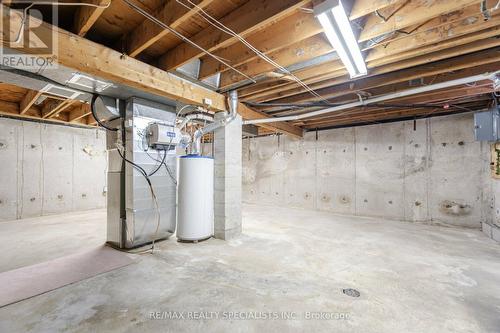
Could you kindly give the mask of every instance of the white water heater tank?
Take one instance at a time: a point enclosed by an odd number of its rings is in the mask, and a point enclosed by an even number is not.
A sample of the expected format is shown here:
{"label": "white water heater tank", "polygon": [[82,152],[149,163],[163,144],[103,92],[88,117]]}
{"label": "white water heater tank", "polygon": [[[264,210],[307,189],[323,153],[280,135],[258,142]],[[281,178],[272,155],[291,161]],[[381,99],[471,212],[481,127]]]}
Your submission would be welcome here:
{"label": "white water heater tank", "polygon": [[178,215],[177,238],[182,241],[197,241],[213,237],[214,229],[214,161],[211,157],[196,155],[180,156],[179,165],[178,204]]}

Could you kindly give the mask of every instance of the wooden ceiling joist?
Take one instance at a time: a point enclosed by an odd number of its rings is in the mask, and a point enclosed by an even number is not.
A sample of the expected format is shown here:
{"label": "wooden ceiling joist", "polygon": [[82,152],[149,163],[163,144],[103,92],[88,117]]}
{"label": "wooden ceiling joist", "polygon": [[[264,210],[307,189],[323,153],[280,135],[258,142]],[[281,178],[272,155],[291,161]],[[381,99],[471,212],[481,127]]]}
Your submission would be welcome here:
{"label": "wooden ceiling joist", "polygon": [[494,27],[480,32],[470,34],[459,38],[455,38],[418,48],[417,49],[386,56],[379,59],[369,62],[369,66],[373,68],[400,61],[410,60],[421,55],[428,55],[428,62],[435,61],[442,59],[449,58],[493,47],[500,45],[499,40],[496,36],[500,33],[500,27]]}
{"label": "wooden ceiling joist", "polygon": [[[332,47],[321,34],[319,34],[269,54],[269,57],[274,61],[284,67],[332,52]],[[260,58],[253,60],[236,68],[251,77],[254,77],[260,74],[276,70],[275,66]],[[230,70],[222,73],[220,81],[220,87],[223,89],[231,85],[239,82],[245,80],[245,78],[234,71]]]}
{"label": "wooden ceiling joist", "polygon": [[44,92],[39,91],[29,90],[23,98],[20,103],[20,112],[18,112],[22,115],[28,112],[28,111],[36,101],[42,94]]}
{"label": "wooden ceiling joist", "polygon": [[496,15],[486,21],[483,19],[482,14],[478,12],[477,8],[474,4],[474,11],[459,11],[458,18],[450,23],[406,35],[402,38],[391,40],[376,47],[370,50],[365,60],[368,62],[386,57],[392,55],[432,44],[441,42],[450,39],[457,39],[461,36],[500,25],[500,16]]}
{"label": "wooden ceiling joist", "polygon": [[[244,37],[268,25],[272,22],[280,19],[293,13],[294,11],[308,2],[304,0],[282,0],[278,1],[256,0],[250,0],[243,5],[220,19],[220,22],[236,33]],[[186,63],[203,55],[203,51],[187,43],[183,43],[161,56],[158,61],[159,67],[165,70],[172,70]],[[227,46],[235,42],[237,38],[226,33],[213,26],[210,26],[189,39],[202,48],[211,52],[219,48]]]}
{"label": "wooden ceiling joist", "polygon": [[[453,48],[436,52],[429,55],[424,54],[420,56],[401,61],[396,63],[392,63],[372,69],[369,75],[372,76],[383,74],[417,66],[462,55],[476,52],[493,46],[500,45],[500,40],[493,40],[479,41],[463,46],[457,46]],[[296,83],[290,83],[287,88],[268,89],[251,96],[250,100],[263,101],[267,101],[303,93],[303,89]],[[316,90],[330,86],[350,81],[345,70],[343,74],[340,70],[339,73],[334,74],[331,79],[326,80],[315,83],[310,83],[310,87]],[[496,57],[500,50],[497,48],[493,48],[489,51],[484,53],[489,57]],[[463,63],[462,66],[471,67],[474,63]],[[479,61],[484,61],[484,59]]]}
{"label": "wooden ceiling joist", "polygon": [[[212,111],[227,111],[226,96],[167,73],[195,59],[200,59],[198,78],[204,79],[220,72],[220,89],[227,90],[244,82],[250,77],[258,79],[257,83],[249,84],[238,90],[241,101],[292,103],[318,101],[325,97],[338,104],[357,99],[355,92],[373,96],[476,74],[482,71],[496,71],[500,63],[500,11],[494,11],[497,0],[485,0],[486,14],[480,6],[482,0],[353,0],[349,16],[353,26],[361,30],[359,39],[369,71],[366,77],[351,79],[341,61],[331,56],[333,50],[311,9],[319,0],[233,0],[226,2],[211,0],[190,0],[280,65],[275,67],[262,59],[236,37],[219,29],[204,19],[191,2],[182,0],[130,0],[195,43],[245,74],[240,74],[147,19],[121,1],[115,0],[108,8],[80,7],[75,11],[73,30],[78,36],[56,28],[59,48],[56,61],[67,68],[159,96],[187,104],[201,105],[206,98],[212,100]],[[20,116],[42,117],[81,124],[93,124],[89,106],[76,101],[56,100],[50,97],[39,105],[33,105],[41,93],[20,88],[11,96],[6,92],[0,95],[0,101],[12,103],[6,106],[10,113]],[[267,132],[283,132],[300,137],[304,128],[321,127],[352,122],[366,122],[419,114],[420,110],[399,110],[379,108],[364,114],[358,110],[350,110],[342,116],[324,115],[302,121],[259,124]],[[259,119],[278,115],[299,114],[316,108],[298,109],[263,108],[256,111],[240,103],[238,108],[244,119]],[[453,87],[451,94],[462,93],[465,97],[456,103],[480,107],[488,102],[488,94],[478,95],[491,90],[490,86],[484,88],[472,87]],[[314,96],[290,76],[275,70],[281,66],[295,69],[292,73],[322,97]],[[429,92],[419,96],[413,96],[406,101],[427,101],[442,97],[439,92]],[[12,31],[20,27],[21,16],[13,14],[10,18]],[[52,34],[51,26],[44,23],[36,34]],[[88,0],[104,6],[112,0]],[[116,52],[102,45],[113,45],[120,52]],[[85,35],[98,43],[79,37]],[[4,21],[9,13],[2,11]],[[18,51],[30,53],[30,49]]]}
{"label": "wooden ceiling joist", "polygon": [[74,21],[74,33],[80,36],[85,36],[104,11],[110,4],[112,0],[92,0],[88,2],[101,7],[82,6],[78,9]]}
{"label": "wooden ceiling joist", "polygon": [[[31,18],[33,22],[39,25],[37,33],[51,35],[55,29],[59,44],[58,53],[56,61],[61,65],[74,70],[99,77],[106,80],[123,84],[153,94],[188,104],[203,105],[206,98],[212,100],[212,108],[216,111],[226,111],[226,100],[225,96],[183,80],[167,72],[129,57],[124,57],[118,52],[70,33],[61,29],[40,21],[35,18]],[[22,16],[8,10],[2,10],[2,20],[9,20],[11,29],[20,29]],[[30,54],[33,50],[29,48],[19,48],[18,52]],[[302,129],[297,128],[292,135],[298,132],[302,133]],[[281,133],[285,131],[276,127]],[[275,127],[276,123],[269,126]],[[48,113],[43,116],[48,117]],[[54,114],[53,110],[49,111]]]}
{"label": "wooden ceiling joist", "polygon": [[69,122],[74,122],[91,115],[91,111],[90,106],[89,104],[80,104],[69,111],[68,123]]}
{"label": "wooden ceiling joist", "polygon": [[[399,40],[412,37],[419,36],[422,43],[426,41],[426,35],[434,30],[439,28],[449,34],[448,38],[451,38],[456,35],[453,24],[465,24],[463,25],[478,23],[475,22],[476,18],[481,17],[481,23],[486,21],[477,4],[473,4],[460,10],[450,12],[403,29],[397,30],[387,36],[387,38],[380,41],[373,40],[362,43],[363,50],[367,50],[378,47],[385,47]],[[496,0],[486,0],[486,4],[487,8],[493,8],[496,4]],[[490,11],[492,15],[497,15],[499,11]]]}
{"label": "wooden ceiling joist", "polygon": [[42,118],[45,119],[50,118],[62,112],[69,107],[75,103],[75,100],[65,100],[63,101],[51,100],[47,102],[46,102],[43,108],[42,109]]}
{"label": "wooden ceiling joist", "polygon": [[[481,0],[465,0],[443,1],[432,1],[408,0],[408,3],[385,21],[375,14],[371,14],[367,19],[363,29],[358,39],[360,42],[365,41],[399,30],[427,21],[435,17],[451,12],[459,10],[470,5],[477,4],[478,8]],[[398,6],[397,2],[394,6]],[[390,6],[387,10],[391,10]]]}
{"label": "wooden ceiling joist", "polygon": [[[169,34],[169,31],[162,28],[155,23],[148,19],[146,19],[126,37],[125,45],[127,49],[126,53],[131,57],[135,57],[150,46],[168,34]],[[190,9],[175,1],[167,1],[165,5],[153,14],[158,20],[176,30],[184,23],[195,15],[196,15],[199,10],[198,8]],[[215,0],[189,0],[202,9],[209,5]]]}
{"label": "wooden ceiling joist", "polygon": [[[312,119],[306,119],[294,122],[294,124],[307,127],[321,127],[328,126],[334,123],[348,121],[346,122],[370,118],[377,118],[383,115],[391,116],[395,114],[409,116],[424,116],[430,113],[441,112],[448,112],[452,110],[456,110],[470,111],[483,109],[488,106],[491,101],[490,97],[487,95],[477,95],[468,99],[467,102],[459,105],[452,104],[446,108],[437,104],[435,108],[424,107],[406,108],[360,108],[347,110],[344,112],[337,114],[333,114],[327,117]],[[464,110],[461,106],[467,108]]]}
{"label": "wooden ceiling joist", "polygon": [[[278,21],[266,28],[251,35],[246,38],[247,42],[253,45],[258,45],[259,51],[267,54],[268,53],[304,40],[322,32],[322,28],[316,18],[310,13],[299,11],[283,20]],[[232,66],[239,66],[258,57],[255,53],[242,43],[235,43],[229,46],[216,50],[213,54],[221,58],[228,60]],[[202,56],[199,78],[203,79],[218,72],[223,72],[228,68],[220,62],[209,56]]]}
{"label": "wooden ceiling joist", "polygon": [[403,2],[405,0],[358,0],[353,2],[354,3],[349,16],[350,20],[354,20],[361,17],[383,9],[390,6]]}
{"label": "wooden ceiling joist", "polygon": [[[427,84],[443,82],[447,81],[494,71],[500,69],[500,55],[495,59],[484,59],[487,61],[496,60],[496,62],[488,63],[473,67],[469,67],[462,69],[458,66],[453,67],[453,62],[446,60],[452,70],[448,70],[446,66],[424,65],[406,70],[398,71],[358,80],[353,82],[348,82],[337,85],[330,86],[317,91],[323,97],[330,99],[345,95],[367,90],[382,86],[397,84],[401,82],[408,82],[412,80],[420,79],[421,84]],[[311,102],[318,99],[308,93],[303,93],[297,95],[272,101],[276,103],[298,103]]]}

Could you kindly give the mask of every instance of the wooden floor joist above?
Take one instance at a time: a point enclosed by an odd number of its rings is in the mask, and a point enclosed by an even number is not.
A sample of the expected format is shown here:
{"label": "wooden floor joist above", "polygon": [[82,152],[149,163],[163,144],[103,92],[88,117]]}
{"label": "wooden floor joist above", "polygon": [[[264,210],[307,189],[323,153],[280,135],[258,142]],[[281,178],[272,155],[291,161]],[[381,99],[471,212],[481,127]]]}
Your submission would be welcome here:
{"label": "wooden floor joist above", "polygon": [[[68,68],[139,89],[143,91],[186,103],[199,105],[203,105],[206,98],[212,100],[212,107],[217,111],[225,111],[227,108],[225,96],[190,83],[162,70],[129,57],[123,57],[120,53],[98,44],[72,34],[59,28],[51,26],[47,23],[37,22],[40,26],[40,33],[51,34],[54,28],[56,30],[58,43],[58,52],[56,60],[59,64]],[[21,16],[17,15],[12,11],[2,10],[2,19],[10,21],[11,28],[15,30],[21,27]],[[301,136],[302,130],[298,129],[288,132],[271,125],[267,126],[294,136]],[[55,114],[60,110],[50,109],[43,114],[43,119]],[[32,48],[19,48],[18,51],[22,53],[31,54]],[[38,20],[33,17],[34,22]]]}
{"label": "wooden floor joist above", "polygon": [[[367,76],[352,79],[330,44],[312,9],[324,0],[233,0],[229,1],[207,0],[128,0],[185,38],[181,39],[138,12],[122,0],[88,0],[99,7],[60,6],[66,18],[73,16],[73,27],[63,21],[57,31],[59,44],[58,63],[73,70],[184,103],[202,105],[205,98],[211,99],[214,112],[227,110],[225,90],[237,89],[241,101],[255,104],[239,104],[239,111],[246,120],[305,112],[318,109],[305,106],[275,107],[257,107],[255,103],[306,103],[324,101],[341,103],[357,98],[373,96],[483,71],[497,72],[500,62],[500,11],[495,0],[362,0],[344,1],[353,30],[359,42],[368,70]],[[17,107],[7,104],[10,114],[15,110],[19,115],[52,119],[57,115],[66,121],[93,124],[86,105],[76,105],[63,101],[52,101],[52,106],[36,104],[42,93],[33,91],[18,100],[0,99],[6,103],[18,103]],[[304,122],[278,122],[259,125],[267,132],[280,132],[300,137],[304,129],[318,128],[349,124],[349,118],[336,119],[325,116]],[[382,120],[425,114],[425,109],[416,105],[412,110],[366,110],[366,116],[358,110],[351,114],[353,123]],[[456,102],[471,110],[488,105],[488,101],[475,101],[476,97],[486,98],[483,90],[472,91],[469,97]],[[204,80],[212,85],[218,83],[218,89],[207,89],[176,76],[180,66],[187,66],[192,80]],[[21,26],[21,15],[7,17],[3,10],[4,19],[10,19],[12,31]],[[40,30],[49,35],[52,27],[46,22]],[[46,14],[48,7],[37,5],[37,9]],[[458,112],[459,106],[446,112]]]}

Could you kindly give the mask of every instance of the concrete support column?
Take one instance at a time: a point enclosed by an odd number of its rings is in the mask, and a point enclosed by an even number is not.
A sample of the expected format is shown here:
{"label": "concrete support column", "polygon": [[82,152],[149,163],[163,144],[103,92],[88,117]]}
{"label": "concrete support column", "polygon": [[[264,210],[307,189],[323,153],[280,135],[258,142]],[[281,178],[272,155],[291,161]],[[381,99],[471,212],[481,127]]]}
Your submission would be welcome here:
{"label": "concrete support column", "polygon": [[[215,189],[215,209],[214,213],[215,223],[215,238],[227,240],[237,236],[241,234],[242,226],[242,119],[239,115],[231,123],[226,126],[219,129],[214,132],[214,169],[215,177],[214,181]],[[221,111],[215,115],[215,121],[225,116]]]}

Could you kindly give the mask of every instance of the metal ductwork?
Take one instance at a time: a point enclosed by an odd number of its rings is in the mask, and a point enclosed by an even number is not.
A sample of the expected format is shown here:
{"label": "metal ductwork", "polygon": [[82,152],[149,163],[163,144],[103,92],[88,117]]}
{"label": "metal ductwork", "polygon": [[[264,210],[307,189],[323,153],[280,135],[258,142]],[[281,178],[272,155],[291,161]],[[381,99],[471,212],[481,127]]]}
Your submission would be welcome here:
{"label": "metal ductwork", "polygon": [[237,114],[237,110],[238,100],[237,92],[238,91],[234,90],[229,92],[228,102],[229,106],[229,112],[227,116],[204,127],[197,130],[193,137],[193,143],[192,154],[201,154],[201,138],[206,134],[212,132],[221,127],[225,126],[230,123],[236,118]]}

